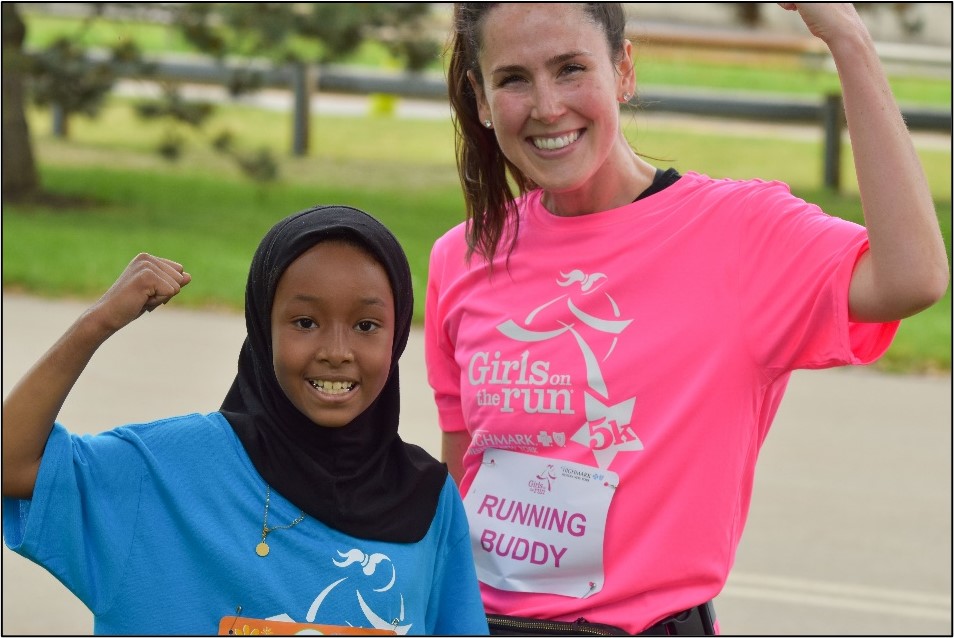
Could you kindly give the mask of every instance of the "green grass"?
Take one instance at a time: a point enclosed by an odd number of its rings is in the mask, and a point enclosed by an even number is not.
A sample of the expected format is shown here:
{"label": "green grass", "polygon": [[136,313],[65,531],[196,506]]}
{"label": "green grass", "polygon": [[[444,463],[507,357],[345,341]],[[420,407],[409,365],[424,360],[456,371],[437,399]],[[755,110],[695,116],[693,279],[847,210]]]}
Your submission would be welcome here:
{"label": "green grass", "polygon": [[[168,164],[149,151],[160,133],[135,119],[127,101],[113,99],[99,120],[74,120],[69,142],[50,137],[48,112],[31,112],[31,124],[45,187],[58,193],[93,198],[101,203],[91,207],[64,205],[51,207],[3,205],[3,286],[43,295],[91,298],[99,295],[137,252],[148,251],[181,261],[196,279],[176,302],[186,306],[241,309],[248,262],[263,233],[279,218],[317,203],[347,203],[369,210],[393,230],[409,254],[417,299],[415,317],[421,321],[428,255],[434,239],[462,219],[462,203],[454,163],[451,125],[448,121],[397,119],[382,117],[314,117],[310,158],[287,158],[289,115],[240,107],[222,107],[209,127],[233,126],[245,147],[265,145],[281,157],[281,181],[264,187],[242,179],[236,168],[195,139],[180,164]],[[861,222],[861,208],[854,179],[847,179],[841,196],[820,188],[821,150],[818,141],[766,137],[761,133],[696,130],[683,125],[644,120],[636,114],[627,125],[627,134],[641,152],[659,158],[654,163],[721,177],[778,179],[789,183],[796,194],[839,216]],[[949,290],[943,302],[904,323],[894,346],[878,366],[897,372],[951,370],[951,307]],[[949,147],[919,151],[932,186],[949,253],[951,230],[951,155]],[[850,154],[846,153],[844,176],[851,172]]]}
{"label": "green grass", "polygon": [[[50,296],[98,297],[136,253],[144,251],[181,261],[195,278],[176,304],[241,309],[248,264],[261,237],[279,218],[317,203],[348,203],[373,212],[396,233],[412,259],[415,288],[418,292],[417,317],[421,317],[427,253],[441,226],[446,226],[460,209],[459,193],[450,188],[394,194],[364,189],[358,186],[288,184],[263,190],[240,179],[157,170],[148,173],[110,168],[48,165],[43,169],[47,187],[66,194],[94,196],[107,202],[93,209],[66,206],[58,209],[5,207],[3,223],[3,284]],[[447,221],[439,226],[433,222],[439,210]]]}
{"label": "green grass", "polygon": [[69,142],[51,138],[47,112],[32,112],[31,124],[45,188],[60,194],[101,200],[100,206],[25,207],[6,204],[3,219],[3,284],[47,295],[93,296],[103,291],[138,251],[154,252],[183,262],[196,279],[178,302],[187,305],[241,308],[249,260],[263,233],[279,218],[318,203],[348,203],[371,211],[393,230],[407,250],[418,294],[416,317],[423,315],[423,293],[430,246],[440,233],[461,220],[463,206],[453,158],[453,145],[449,123],[381,118],[315,117],[312,127],[312,158],[287,158],[288,115],[240,107],[223,107],[208,127],[236,126],[243,147],[267,146],[281,158],[281,181],[262,187],[243,178],[232,162],[213,153],[196,135],[182,161],[171,165],[151,152],[161,132],[136,120],[126,100],[113,100],[98,120],[75,118]]}
{"label": "green grass", "polygon": [[[688,59],[680,58],[654,57],[650,51],[637,59],[637,77],[640,90],[647,91],[659,87],[673,87],[729,91],[733,93],[773,93],[813,98],[824,94],[841,92],[838,77],[834,71],[812,66],[791,64],[781,67],[777,63],[761,64],[722,61],[697,54]],[[901,105],[951,109],[951,81],[928,77],[892,76],[888,78],[896,98]]]}

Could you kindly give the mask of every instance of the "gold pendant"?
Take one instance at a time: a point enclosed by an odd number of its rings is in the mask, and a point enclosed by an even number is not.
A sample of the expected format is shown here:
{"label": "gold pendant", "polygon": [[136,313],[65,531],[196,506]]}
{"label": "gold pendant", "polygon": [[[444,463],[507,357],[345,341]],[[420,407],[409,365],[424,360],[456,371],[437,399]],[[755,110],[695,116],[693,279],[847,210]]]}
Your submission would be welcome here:
{"label": "gold pendant", "polygon": [[264,541],[259,543],[256,547],[256,552],[259,556],[264,557],[268,555],[269,551],[269,547]]}

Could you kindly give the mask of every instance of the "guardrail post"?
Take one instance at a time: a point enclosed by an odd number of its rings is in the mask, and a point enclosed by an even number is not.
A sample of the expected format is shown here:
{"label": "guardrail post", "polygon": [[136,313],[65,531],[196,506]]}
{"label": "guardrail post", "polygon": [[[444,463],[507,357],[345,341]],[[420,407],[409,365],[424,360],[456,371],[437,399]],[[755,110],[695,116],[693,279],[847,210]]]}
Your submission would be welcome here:
{"label": "guardrail post", "polygon": [[310,98],[314,85],[312,74],[307,64],[302,62],[295,62],[291,67],[293,99],[293,129],[292,152],[294,156],[302,157],[308,154],[310,130]]}
{"label": "guardrail post", "polygon": [[60,139],[64,139],[68,137],[68,117],[63,107],[58,103],[54,103],[51,105],[52,127],[53,136]]}
{"label": "guardrail post", "polygon": [[838,94],[828,94],[825,98],[821,111],[824,134],[824,153],[823,182],[825,187],[837,192],[840,188],[841,139],[844,126],[844,110],[842,96]]}

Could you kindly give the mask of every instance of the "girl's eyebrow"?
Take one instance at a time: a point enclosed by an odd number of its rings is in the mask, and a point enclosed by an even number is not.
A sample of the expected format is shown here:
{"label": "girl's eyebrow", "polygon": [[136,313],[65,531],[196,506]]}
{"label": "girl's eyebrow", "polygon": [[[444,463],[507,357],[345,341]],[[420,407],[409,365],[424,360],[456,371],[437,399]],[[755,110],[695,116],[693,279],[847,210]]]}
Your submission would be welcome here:
{"label": "girl's eyebrow", "polygon": [[[556,55],[546,60],[545,65],[549,67],[552,66],[557,66],[567,61],[581,56],[585,57],[591,55],[588,51],[572,51],[565,53]],[[506,65],[495,68],[492,72],[492,74],[521,72],[525,70],[524,66],[517,64]]]}
{"label": "girl's eyebrow", "polygon": [[[304,293],[293,294],[292,301],[302,302],[311,304],[316,303],[322,303],[324,299],[316,296]],[[370,296],[360,298],[361,305],[386,307],[387,305],[386,301],[382,298],[377,296]]]}
{"label": "girl's eyebrow", "polygon": [[387,305],[384,299],[377,297],[365,297],[360,300],[365,305],[386,307]]}

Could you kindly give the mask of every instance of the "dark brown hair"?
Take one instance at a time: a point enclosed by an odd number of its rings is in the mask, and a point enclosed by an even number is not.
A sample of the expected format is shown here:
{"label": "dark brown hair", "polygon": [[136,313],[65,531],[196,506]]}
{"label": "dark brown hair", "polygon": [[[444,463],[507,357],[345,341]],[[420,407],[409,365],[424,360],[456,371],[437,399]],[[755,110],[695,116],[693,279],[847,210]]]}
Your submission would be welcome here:
{"label": "dark brown hair", "polygon": [[[484,127],[480,121],[475,94],[466,74],[472,72],[477,83],[483,82],[479,64],[483,24],[488,13],[501,3],[469,2],[455,4],[448,79],[449,97],[456,134],[455,145],[458,170],[465,201],[467,220],[468,258],[475,253],[491,262],[496,254],[508,223],[513,224],[507,251],[513,251],[518,223],[514,201],[515,197],[507,173],[521,195],[534,188],[535,184],[504,156],[498,145],[493,131]],[[585,14],[604,31],[611,54],[618,57],[624,46],[625,17],[621,3],[583,3]]]}

